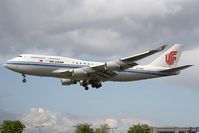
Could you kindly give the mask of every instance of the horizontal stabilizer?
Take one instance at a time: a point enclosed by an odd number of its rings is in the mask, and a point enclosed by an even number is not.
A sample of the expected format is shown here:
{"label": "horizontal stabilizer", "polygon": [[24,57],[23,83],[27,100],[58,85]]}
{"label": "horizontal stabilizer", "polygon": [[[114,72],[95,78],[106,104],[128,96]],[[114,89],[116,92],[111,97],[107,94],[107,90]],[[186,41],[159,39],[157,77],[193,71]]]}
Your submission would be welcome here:
{"label": "horizontal stabilizer", "polygon": [[192,66],[194,65],[186,65],[184,66],[177,67],[169,69],[167,69],[159,72],[167,73],[178,74],[179,71],[183,70]]}

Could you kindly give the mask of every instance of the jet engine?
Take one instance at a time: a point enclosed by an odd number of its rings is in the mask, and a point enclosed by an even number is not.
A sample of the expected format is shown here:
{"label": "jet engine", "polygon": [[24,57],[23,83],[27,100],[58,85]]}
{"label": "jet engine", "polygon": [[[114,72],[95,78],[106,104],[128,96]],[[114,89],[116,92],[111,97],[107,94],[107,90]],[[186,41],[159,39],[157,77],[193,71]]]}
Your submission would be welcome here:
{"label": "jet engine", "polygon": [[77,69],[72,70],[72,76],[76,79],[80,79],[88,77],[87,76],[87,72],[85,71],[81,68]]}
{"label": "jet engine", "polygon": [[61,81],[62,85],[66,85],[77,84],[77,81],[75,81],[71,79],[61,79]]}
{"label": "jet engine", "polygon": [[115,62],[106,62],[105,65],[105,69],[108,70],[121,70],[121,65],[119,63]]}
{"label": "jet engine", "polygon": [[128,69],[129,68],[137,65],[137,63],[133,62],[132,63],[128,63],[128,64],[123,62],[119,60],[118,61],[106,62],[105,65],[105,70],[106,70],[121,71],[125,69]]}

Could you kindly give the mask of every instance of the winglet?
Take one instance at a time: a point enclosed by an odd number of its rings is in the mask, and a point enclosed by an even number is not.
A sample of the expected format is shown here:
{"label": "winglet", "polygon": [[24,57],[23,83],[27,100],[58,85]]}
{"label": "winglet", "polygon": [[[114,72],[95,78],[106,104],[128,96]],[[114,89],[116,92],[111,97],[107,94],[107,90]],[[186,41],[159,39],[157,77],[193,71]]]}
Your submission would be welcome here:
{"label": "winglet", "polygon": [[168,45],[164,45],[160,47],[155,50],[155,51],[159,51],[157,52],[162,51],[167,47],[167,46]]}

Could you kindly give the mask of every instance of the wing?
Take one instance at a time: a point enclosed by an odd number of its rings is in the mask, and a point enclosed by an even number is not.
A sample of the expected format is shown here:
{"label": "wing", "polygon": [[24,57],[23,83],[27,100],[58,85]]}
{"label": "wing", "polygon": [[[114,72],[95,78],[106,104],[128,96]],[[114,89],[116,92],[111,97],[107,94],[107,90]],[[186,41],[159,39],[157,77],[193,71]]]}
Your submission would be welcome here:
{"label": "wing", "polygon": [[154,54],[158,52],[162,51],[165,49],[166,45],[159,47],[158,49],[152,50],[135,55],[124,58],[122,58],[118,60],[102,63],[98,65],[90,67],[86,67],[74,69],[59,69],[52,72],[55,73],[60,74],[60,76],[64,77],[68,77],[73,76],[76,72],[81,73],[82,73],[82,75],[86,73],[88,79],[95,80],[105,81],[106,80],[114,77],[118,74],[114,71],[122,71],[126,69],[130,68],[137,65],[136,61],[140,60],[144,58]]}
{"label": "wing", "polygon": [[129,63],[137,61],[149,56],[161,51],[163,51],[166,47],[168,45],[164,45],[154,50],[152,50],[145,52],[139,54],[124,58],[121,59],[121,61],[128,64]]}
{"label": "wing", "polygon": [[152,50],[145,52],[135,55],[124,58],[117,60],[109,62],[92,67],[91,68],[97,71],[112,70],[122,71],[126,69],[130,68],[137,65],[136,61],[137,61],[149,56],[161,51],[163,51],[166,47],[166,45],[164,45],[154,50]]}

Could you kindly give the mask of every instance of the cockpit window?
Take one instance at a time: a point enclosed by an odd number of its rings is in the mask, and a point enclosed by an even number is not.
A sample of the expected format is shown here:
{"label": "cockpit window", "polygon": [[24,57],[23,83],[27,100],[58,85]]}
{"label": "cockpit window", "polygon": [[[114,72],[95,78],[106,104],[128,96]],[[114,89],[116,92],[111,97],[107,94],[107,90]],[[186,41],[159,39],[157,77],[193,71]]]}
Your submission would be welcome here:
{"label": "cockpit window", "polygon": [[20,55],[18,56],[16,57],[23,57]]}

